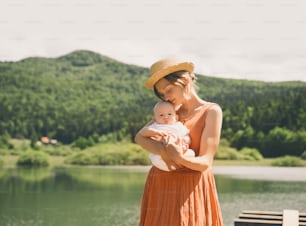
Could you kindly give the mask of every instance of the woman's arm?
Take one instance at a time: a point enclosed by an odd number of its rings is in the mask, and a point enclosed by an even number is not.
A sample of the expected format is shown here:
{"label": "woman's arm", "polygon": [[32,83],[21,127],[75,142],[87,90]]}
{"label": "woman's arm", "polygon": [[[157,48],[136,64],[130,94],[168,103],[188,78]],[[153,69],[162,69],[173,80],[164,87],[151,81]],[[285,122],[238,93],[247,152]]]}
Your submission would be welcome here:
{"label": "woman's arm", "polygon": [[152,139],[149,137],[144,136],[142,130],[141,130],[136,134],[135,138],[135,142],[142,147],[151,153],[160,155],[163,150],[164,152],[164,146],[162,143],[162,142]]}
{"label": "woman's arm", "polygon": [[153,128],[146,126],[139,131],[139,132],[143,137],[154,138],[161,140],[162,137],[168,135],[168,133],[164,131]]}
{"label": "woman's arm", "polygon": [[[142,147],[151,153],[155,154],[160,155],[167,165],[169,169],[175,168],[179,168],[177,164],[172,160],[169,157],[165,151],[165,147],[163,143],[160,141],[155,140],[144,136],[142,134],[142,130],[141,130],[136,134],[135,138],[135,142]],[[145,128],[146,127],[142,128],[145,129]]]}
{"label": "woman's arm", "polygon": [[218,147],[220,139],[222,123],[222,111],[219,105],[214,105],[207,110],[207,115],[205,123],[205,127],[201,135],[201,141],[199,153],[199,156],[193,157],[187,157],[182,155],[180,151],[180,147],[174,144],[170,140],[166,147],[166,151],[170,158],[174,160],[178,164],[184,166],[193,170],[202,171],[206,170],[208,167],[212,166],[213,159]]}

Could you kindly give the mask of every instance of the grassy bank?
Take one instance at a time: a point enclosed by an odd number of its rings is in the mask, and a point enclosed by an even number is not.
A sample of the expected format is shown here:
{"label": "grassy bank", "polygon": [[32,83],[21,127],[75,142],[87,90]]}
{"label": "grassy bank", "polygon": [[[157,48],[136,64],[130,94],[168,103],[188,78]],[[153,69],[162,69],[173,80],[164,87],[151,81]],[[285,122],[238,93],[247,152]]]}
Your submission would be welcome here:
{"label": "grassy bank", "polygon": [[[148,156],[148,152],[140,147],[139,145],[129,142],[105,143],[98,143],[93,146],[83,149],[77,148],[72,145],[58,145],[54,146],[50,145],[45,145],[32,148],[29,141],[25,140],[11,140],[14,148],[8,149],[0,149],[0,167],[15,167],[16,165],[35,166],[47,166],[51,167],[76,165],[85,166],[107,166],[105,165],[136,166],[141,165],[146,166],[151,164]],[[220,147],[216,155],[215,165],[218,166],[306,166],[306,161],[304,157],[288,156],[272,159],[263,158],[257,149],[245,148],[239,151],[231,147],[229,147],[227,143],[221,142]]]}
{"label": "grassy bank", "polygon": [[[215,160],[214,163],[215,166],[272,166],[272,161],[273,163],[274,159],[263,159],[259,161],[235,160]],[[49,158],[50,162],[49,167],[68,167],[72,165],[65,162],[66,157],[64,156],[50,156]],[[16,167],[18,158],[18,156],[15,156],[8,155],[4,156],[1,157],[4,161],[4,163],[3,167],[5,168],[9,168]],[[306,166],[306,162],[305,160],[305,164]]]}
{"label": "grassy bank", "polygon": [[[4,161],[3,167],[6,168],[12,168],[17,166],[17,163],[19,156],[15,155],[6,155],[1,157]],[[50,162],[49,166],[52,167],[65,166],[69,166],[69,165],[64,163],[65,159],[65,157],[63,156],[50,156],[49,158]]]}

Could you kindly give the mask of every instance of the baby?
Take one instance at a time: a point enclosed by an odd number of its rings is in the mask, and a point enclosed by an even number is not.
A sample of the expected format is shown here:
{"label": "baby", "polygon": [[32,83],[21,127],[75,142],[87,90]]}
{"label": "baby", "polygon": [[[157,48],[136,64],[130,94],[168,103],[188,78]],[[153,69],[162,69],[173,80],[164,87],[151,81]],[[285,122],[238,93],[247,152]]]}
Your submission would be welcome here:
{"label": "baby", "polygon": [[[189,145],[191,141],[189,135],[189,131],[181,122],[177,121],[177,116],[175,110],[173,106],[170,102],[160,101],[155,105],[153,110],[154,114],[154,122],[141,130],[141,135],[145,137],[149,137],[156,140],[160,140],[166,136],[171,136],[175,138],[178,143],[183,146],[183,151],[184,155],[193,157],[195,155],[193,150],[189,149]],[[150,153],[149,157],[153,165],[162,170],[166,171],[170,171],[167,166],[167,165],[163,160],[160,155]]]}

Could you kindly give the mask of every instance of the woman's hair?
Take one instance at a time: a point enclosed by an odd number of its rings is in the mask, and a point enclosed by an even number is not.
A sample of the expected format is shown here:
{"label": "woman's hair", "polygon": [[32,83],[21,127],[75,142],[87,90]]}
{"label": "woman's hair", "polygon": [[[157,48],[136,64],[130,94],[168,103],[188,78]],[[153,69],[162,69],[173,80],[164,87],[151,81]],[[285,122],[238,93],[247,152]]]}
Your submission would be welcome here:
{"label": "woman's hair", "polygon": [[[196,76],[195,75],[188,72],[189,71],[182,70],[181,71],[177,71],[169,74],[164,77],[163,78],[167,80],[169,82],[174,85],[181,86],[183,89],[186,85],[186,84],[183,79],[182,80],[184,74],[188,73],[193,82],[194,81],[196,80]],[[161,96],[156,88],[155,84],[154,86],[154,92],[157,97],[163,100],[162,96]],[[195,85],[193,86],[196,88],[198,88]]]}

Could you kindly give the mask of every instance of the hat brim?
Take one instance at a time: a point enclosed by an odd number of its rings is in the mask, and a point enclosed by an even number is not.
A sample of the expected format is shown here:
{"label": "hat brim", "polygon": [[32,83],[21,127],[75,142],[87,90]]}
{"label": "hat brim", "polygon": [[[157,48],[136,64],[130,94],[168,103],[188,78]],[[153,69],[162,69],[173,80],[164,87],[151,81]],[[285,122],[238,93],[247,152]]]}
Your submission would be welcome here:
{"label": "hat brim", "polygon": [[194,69],[193,63],[189,62],[183,62],[178,64],[177,64],[163,69],[158,71],[150,76],[146,82],[145,85],[147,89],[153,89],[154,85],[161,79],[166,76],[174,72],[185,70],[186,71],[192,73]]}

